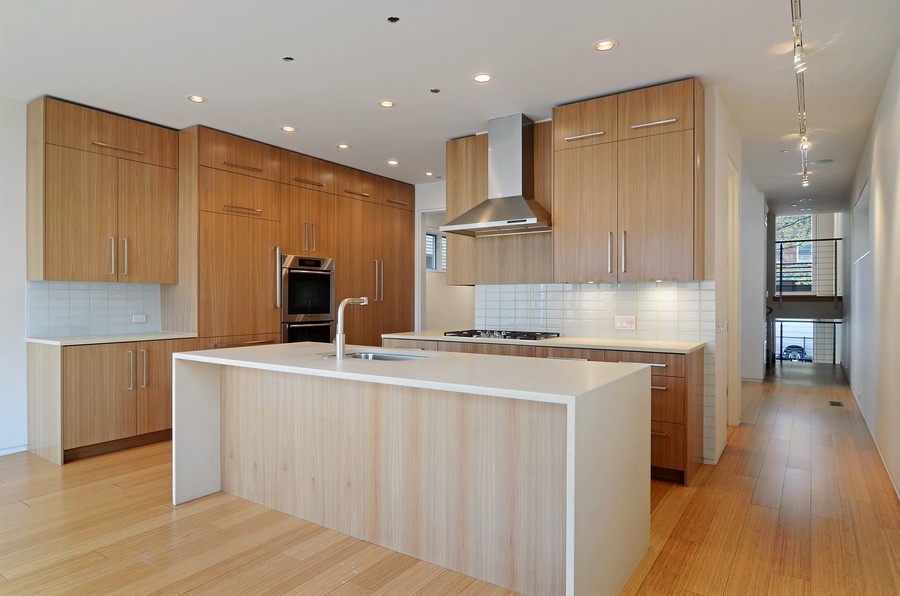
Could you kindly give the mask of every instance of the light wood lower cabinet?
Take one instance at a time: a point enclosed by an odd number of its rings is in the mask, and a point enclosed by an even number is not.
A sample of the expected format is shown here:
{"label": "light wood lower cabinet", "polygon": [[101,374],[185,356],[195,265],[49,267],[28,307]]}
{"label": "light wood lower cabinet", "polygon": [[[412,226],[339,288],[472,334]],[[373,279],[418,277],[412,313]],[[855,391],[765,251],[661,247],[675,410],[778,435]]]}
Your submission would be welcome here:
{"label": "light wood lower cabinet", "polygon": [[703,352],[699,350],[688,354],[641,352],[584,348],[553,347],[479,342],[463,342],[388,338],[383,340],[383,347],[486,354],[552,358],[617,363],[638,363],[651,365],[651,474],[656,477],[679,481],[689,485],[703,460]]}
{"label": "light wood lower cabinet", "polygon": [[81,457],[169,438],[171,426],[172,353],[197,349],[197,339],[181,339],[138,342],[68,346],[34,343],[28,343],[28,407],[29,449],[57,464]]}

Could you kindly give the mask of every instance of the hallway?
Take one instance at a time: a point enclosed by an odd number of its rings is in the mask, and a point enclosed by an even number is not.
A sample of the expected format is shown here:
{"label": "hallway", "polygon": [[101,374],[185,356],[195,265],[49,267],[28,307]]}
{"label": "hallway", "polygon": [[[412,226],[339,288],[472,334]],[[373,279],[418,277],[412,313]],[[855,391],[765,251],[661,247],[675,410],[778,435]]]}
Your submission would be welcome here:
{"label": "hallway", "polygon": [[[832,365],[783,362],[764,383],[743,383],[743,425],[729,428],[728,442],[717,466],[704,466],[697,482],[690,488],[661,482],[652,482],[651,548],[625,588],[625,593],[767,594],[900,594],[900,503],[840,368]],[[829,405],[829,401],[843,401],[843,407]]]}

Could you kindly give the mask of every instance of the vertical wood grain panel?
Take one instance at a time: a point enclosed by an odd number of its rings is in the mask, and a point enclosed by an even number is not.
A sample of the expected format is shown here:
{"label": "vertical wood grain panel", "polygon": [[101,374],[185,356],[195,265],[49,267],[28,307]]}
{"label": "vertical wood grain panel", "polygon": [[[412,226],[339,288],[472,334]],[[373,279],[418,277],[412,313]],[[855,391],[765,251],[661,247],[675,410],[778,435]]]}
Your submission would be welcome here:
{"label": "vertical wood grain panel", "polygon": [[706,185],[705,170],[705,100],[704,91],[699,79],[694,79],[694,183],[694,279],[705,279],[705,189]]}
{"label": "vertical wood grain panel", "polygon": [[[446,147],[446,218],[448,222],[470,209],[487,198],[487,160],[488,142],[487,135],[483,134],[448,141]],[[446,278],[448,285],[475,285],[479,280],[477,268],[475,239],[457,234],[447,234],[447,247],[448,269]]]}
{"label": "vertical wood grain panel", "polygon": [[44,251],[45,231],[44,227],[45,153],[44,137],[45,117],[45,98],[38,98],[28,104],[27,111],[26,170],[26,272],[28,280],[40,280],[44,278]]}
{"label": "vertical wood grain panel", "polygon": [[137,396],[136,409],[136,434],[143,434],[172,428],[172,353],[197,350],[197,339],[187,339],[143,342],[135,346],[139,360],[136,373],[139,377],[138,384],[142,389]]}
{"label": "vertical wood grain panel", "polygon": [[62,436],[62,390],[61,367],[61,348],[54,345],[27,343],[27,410],[28,444],[29,450],[44,458],[61,465],[63,461]]}
{"label": "vertical wood grain panel", "polygon": [[222,373],[223,488],[228,492],[416,557],[528,593],[562,593],[564,586],[565,408],[559,405],[230,368]]}
{"label": "vertical wood grain panel", "polygon": [[[690,129],[694,128],[694,79],[687,79],[667,84],[653,86],[624,93],[618,95],[618,139],[623,140]],[[672,123],[635,128],[631,126],[666,120],[673,118],[677,120]]]}

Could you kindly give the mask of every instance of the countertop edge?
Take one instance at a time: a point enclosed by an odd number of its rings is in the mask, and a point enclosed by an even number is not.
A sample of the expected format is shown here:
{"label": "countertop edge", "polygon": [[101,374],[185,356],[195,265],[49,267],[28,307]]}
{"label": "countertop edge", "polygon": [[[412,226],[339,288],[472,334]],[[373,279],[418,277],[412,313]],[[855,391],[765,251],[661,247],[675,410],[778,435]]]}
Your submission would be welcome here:
{"label": "countertop edge", "polygon": [[665,340],[638,340],[603,338],[579,338],[563,337],[540,340],[522,340],[491,338],[473,338],[450,336],[444,336],[442,330],[438,331],[426,331],[382,334],[382,339],[458,342],[516,345],[565,348],[650,352],[688,354],[705,348],[706,343],[701,341]]}
{"label": "countertop edge", "polygon": [[147,341],[156,341],[197,338],[198,334],[194,332],[149,332],[147,333],[87,336],[65,337],[25,337],[26,343],[30,343],[61,346],[61,347],[70,346],[136,342]]}

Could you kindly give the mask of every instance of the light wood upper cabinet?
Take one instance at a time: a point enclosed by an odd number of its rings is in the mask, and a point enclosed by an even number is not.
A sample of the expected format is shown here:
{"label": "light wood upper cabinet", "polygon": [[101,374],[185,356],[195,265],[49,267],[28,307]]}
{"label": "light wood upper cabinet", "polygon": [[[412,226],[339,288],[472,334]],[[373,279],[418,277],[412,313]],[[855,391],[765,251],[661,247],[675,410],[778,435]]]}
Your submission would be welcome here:
{"label": "light wood upper cabinet", "polygon": [[278,222],[206,212],[201,212],[199,219],[199,280],[198,329],[200,337],[275,333],[280,331],[280,310],[276,308],[276,281],[280,274],[280,265],[277,261],[275,248],[278,243]]}
{"label": "light wood upper cabinet", "polygon": [[616,282],[617,257],[617,146],[609,143],[554,152],[554,192],[553,233],[554,281],[570,283],[603,282]]}
{"label": "light wood upper cabinet", "polygon": [[608,96],[590,100],[557,107],[553,109],[553,147],[554,151],[617,141],[617,116],[618,96]]}
{"label": "light wood upper cabinet", "polygon": [[123,160],[118,160],[118,191],[119,281],[126,282],[173,284],[177,282],[177,240],[178,210],[177,171],[169,168]]}
{"label": "light wood upper cabinet", "polygon": [[197,169],[199,210],[203,211],[218,212],[232,215],[277,221],[280,216],[280,194],[286,187],[276,182],[201,166]]}
{"label": "light wood upper cabinet", "polygon": [[351,168],[338,165],[334,165],[335,177],[335,194],[341,196],[372,202],[377,202],[376,196],[376,176],[372,174]]}
{"label": "light wood upper cabinet", "polygon": [[[475,135],[449,141],[446,145],[446,218],[448,222],[470,209],[487,198],[487,160],[488,142],[487,135]],[[475,239],[457,234],[447,234],[447,255],[448,267],[445,282],[449,285],[475,285],[479,280],[477,267]]]}
{"label": "light wood upper cabinet", "polygon": [[692,130],[623,141],[619,145],[619,186],[618,219],[620,258],[618,276],[619,281],[628,282],[653,280],[682,281],[694,279],[694,210],[693,137]]}
{"label": "light wood upper cabinet", "polygon": [[335,258],[335,221],[334,204],[338,199],[332,195],[303,188],[285,187],[281,201],[280,232],[281,249],[283,254],[304,255],[331,258]]}
{"label": "light wood upper cabinet", "polygon": [[45,143],[141,162],[177,169],[178,165],[178,144],[176,131],[151,124],[51,98],[41,98],[35,101],[43,104],[46,118]]}
{"label": "light wood upper cabinet", "polygon": [[618,95],[618,138],[622,140],[690,129],[694,128],[694,88],[699,85],[694,78],[636,90]]}
{"label": "light wood upper cabinet", "polygon": [[382,177],[376,175],[375,182],[375,197],[377,202],[382,205],[411,211],[415,211],[415,186],[395,180]]}
{"label": "light wood upper cabinet", "polygon": [[282,181],[288,184],[327,193],[335,193],[335,167],[332,163],[309,156],[288,151],[283,151],[282,160],[282,169],[283,177]]}
{"label": "light wood upper cabinet", "polygon": [[[28,105],[27,220],[27,275],[30,280],[177,283],[177,222],[178,200],[177,170],[153,162],[169,163],[171,150],[177,156],[177,144],[168,150],[169,129],[160,129],[156,139],[151,125],[41,97]],[[93,138],[146,141],[142,159],[118,150],[84,140]],[[65,126],[85,128],[71,131],[64,130]],[[121,136],[110,136],[118,130]]]}
{"label": "light wood upper cabinet", "polygon": [[275,147],[241,137],[205,127],[198,127],[198,161],[199,165],[275,181],[281,180],[283,151]]}

